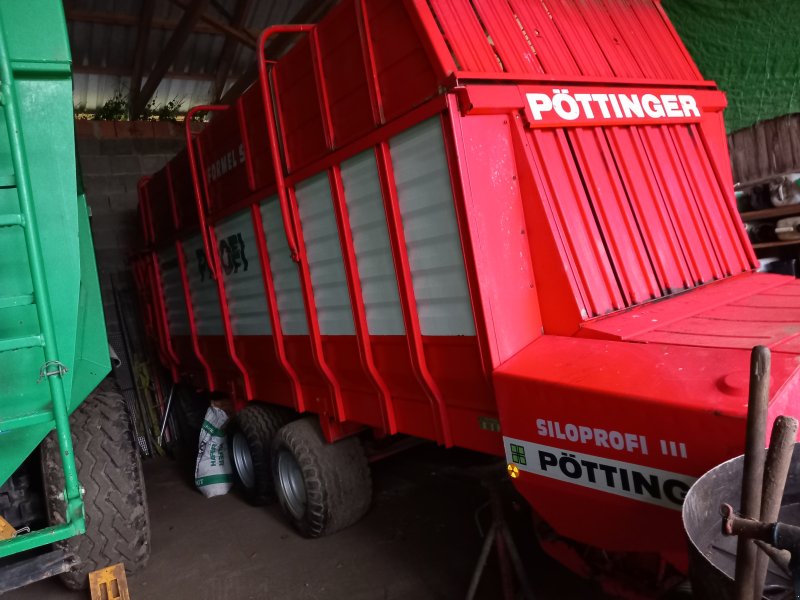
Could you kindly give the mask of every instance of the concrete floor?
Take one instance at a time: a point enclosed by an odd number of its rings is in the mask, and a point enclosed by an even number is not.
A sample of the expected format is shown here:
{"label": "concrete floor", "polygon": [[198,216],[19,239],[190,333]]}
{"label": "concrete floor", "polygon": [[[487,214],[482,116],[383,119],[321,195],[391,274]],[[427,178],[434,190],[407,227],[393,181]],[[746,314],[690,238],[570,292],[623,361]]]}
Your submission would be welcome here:
{"label": "concrete floor", "polygon": [[[178,600],[242,600],[246,599],[297,600],[446,600],[463,598],[482,544],[474,513],[488,500],[484,488],[457,466],[471,464],[480,457],[460,451],[446,451],[427,445],[373,464],[375,491],[373,510],[358,524],[328,538],[309,540],[299,537],[282,519],[277,508],[252,508],[234,494],[207,500],[192,488],[175,460],[161,459],[146,462],[145,471],[151,512],[153,553],[145,571],[128,577],[132,600],[167,598]],[[541,553],[523,527],[518,538],[537,600],[558,600],[603,598],[593,586],[576,578]],[[88,594],[68,592],[54,579],[6,595],[9,600],[47,600],[88,598]],[[478,598],[490,600],[501,598],[495,561],[491,558]]]}

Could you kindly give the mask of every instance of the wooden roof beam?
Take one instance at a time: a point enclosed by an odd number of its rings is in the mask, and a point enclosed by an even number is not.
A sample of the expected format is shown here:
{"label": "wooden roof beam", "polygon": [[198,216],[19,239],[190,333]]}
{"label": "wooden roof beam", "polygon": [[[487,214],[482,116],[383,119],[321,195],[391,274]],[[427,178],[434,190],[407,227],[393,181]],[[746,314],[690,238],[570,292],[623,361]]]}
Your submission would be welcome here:
{"label": "wooden roof beam", "polygon": [[[213,102],[218,102],[221,97],[232,67],[236,52],[237,46],[234,39],[228,37],[225,41],[219,57],[216,69],[216,76],[212,94]],[[252,5],[252,0],[239,0],[236,5],[234,13],[231,20],[231,25],[236,28],[240,28],[243,24]]]}
{"label": "wooden roof beam", "polygon": [[[125,27],[137,27],[140,22],[140,16],[132,14],[99,12],[75,9],[65,9],[67,21],[71,23],[86,23]],[[165,20],[153,18],[150,25],[151,30],[175,31],[179,21],[173,20]],[[194,26],[193,33],[199,33],[217,35],[226,35],[220,29],[203,22],[199,22]],[[257,32],[242,27],[242,32],[252,39],[256,39]]]}
{"label": "wooden roof beam", "polygon": [[194,0],[184,14],[152,69],[150,74],[137,96],[135,104],[131,104],[131,118],[135,119],[141,115],[145,107],[152,97],[169,68],[173,63],[177,55],[183,47],[198,20],[208,6],[209,0]]}
{"label": "wooden roof beam", "polygon": [[155,5],[155,0],[144,0],[141,9],[137,35],[137,39],[132,66],[129,101],[129,107],[136,105],[141,87],[143,73],[145,67],[144,63],[154,11]]}
{"label": "wooden roof beam", "polygon": [[[204,13],[200,15],[200,19],[229,38],[232,38],[249,47],[255,48],[256,44],[256,36],[247,30],[242,28],[232,27],[209,15]],[[188,11],[191,5],[183,0],[169,0],[174,4]]]}

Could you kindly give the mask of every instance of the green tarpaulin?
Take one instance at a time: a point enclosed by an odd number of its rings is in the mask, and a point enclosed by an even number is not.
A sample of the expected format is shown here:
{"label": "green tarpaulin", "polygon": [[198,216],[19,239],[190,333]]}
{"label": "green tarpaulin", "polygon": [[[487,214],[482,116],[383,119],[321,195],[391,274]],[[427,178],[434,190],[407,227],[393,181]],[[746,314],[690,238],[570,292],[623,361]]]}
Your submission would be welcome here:
{"label": "green tarpaulin", "polygon": [[749,126],[758,121],[800,111],[800,39],[797,29],[800,19],[800,0],[663,0],[662,4],[706,79],[714,80],[727,94],[729,105],[725,116],[728,130],[733,131]]}

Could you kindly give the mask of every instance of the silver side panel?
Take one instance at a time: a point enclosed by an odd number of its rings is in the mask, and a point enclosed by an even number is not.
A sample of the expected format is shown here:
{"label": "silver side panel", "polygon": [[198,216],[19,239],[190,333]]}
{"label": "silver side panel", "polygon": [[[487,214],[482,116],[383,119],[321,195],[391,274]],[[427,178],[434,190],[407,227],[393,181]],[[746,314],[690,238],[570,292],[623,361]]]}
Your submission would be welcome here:
{"label": "silver side panel", "polygon": [[183,285],[176,251],[174,245],[158,253],[158,260],[170,335],[175,336],[187,336],[191,335],[188,313],[186,306]]}
{"label": "silver side panel", "polygon": [[355,331],[349,294],[336,221],[327,173],[323,172],[297,185],[295,191],[302,227],[321,335],[354,335]]}
{"label": "silver side panel", "polygon": [[345,196],[368,326],[370,335],[404,335],[405,331],[387,225],[374,150],[368,150],[342,163],[341,172]]}
{"label": "silver side panel", "polygon": [[251,214],[249,209],[238,213],[218,223],[215,228],[226,296],[234,335],[271,335],[271,330],[266,297]]}
{"label": "silver side panel", "polygon": [[423,335],[440,336],[474,336],[475,330],[446,157],[439,117],[434,117],[390,139],[390,148],[421,330]]}
{"label": "silver side panel", "polygon": [[284,232],[280,206],[276,196],[272,196],[261,204],[261,212],[264,226],[270,266],[283,335],[308,335],[308,329],[298,267],[291,257],[285,232]]}
{"label": "silver side panel", "polygon": [[199,234],[189,238],[182,243],[186,259],[187,276],[198,336],[224,335],[224,329],[216,282],[211,276],[206,263],[206,259],[202,241]]}

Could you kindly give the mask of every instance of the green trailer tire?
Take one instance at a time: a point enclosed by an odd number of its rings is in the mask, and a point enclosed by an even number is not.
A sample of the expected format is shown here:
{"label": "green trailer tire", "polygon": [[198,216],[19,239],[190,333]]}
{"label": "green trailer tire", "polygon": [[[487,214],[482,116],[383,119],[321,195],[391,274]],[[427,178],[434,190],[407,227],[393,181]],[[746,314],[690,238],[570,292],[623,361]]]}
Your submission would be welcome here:
{"label": "green trailer tire", "polygon": [[[61,575],[62,582],[70,589],[84,589],[88,583],[87,576],[91,571],[122,562],[129,574],[145,566],[150,554],[150,525],[142,469],[137,446],[134,441],[123,397],[102,384],[71,416],[70,423],[79,480],[85,491],[84,498],[86,522],[86,533],[56,544],[76,557],[78,561],[72,571]],[[51,524],[63,523],[65,504],[63,497],[64,479],[57,439],[52,432],[42,443],[41,456],[45,495]]]}

